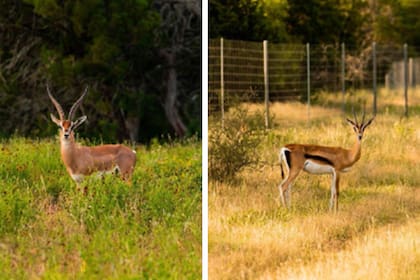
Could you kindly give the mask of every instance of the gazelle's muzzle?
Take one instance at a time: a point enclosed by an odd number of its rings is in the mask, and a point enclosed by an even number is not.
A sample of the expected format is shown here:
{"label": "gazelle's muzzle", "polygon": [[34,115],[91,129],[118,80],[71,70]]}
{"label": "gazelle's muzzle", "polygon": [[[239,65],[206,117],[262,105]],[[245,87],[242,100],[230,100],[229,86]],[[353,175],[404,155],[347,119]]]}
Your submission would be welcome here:
{"label": "gazelle's muzzle", "polygon": [[68,139],[70,135],[70,130],[63,130],[63,135],[64,139]]}

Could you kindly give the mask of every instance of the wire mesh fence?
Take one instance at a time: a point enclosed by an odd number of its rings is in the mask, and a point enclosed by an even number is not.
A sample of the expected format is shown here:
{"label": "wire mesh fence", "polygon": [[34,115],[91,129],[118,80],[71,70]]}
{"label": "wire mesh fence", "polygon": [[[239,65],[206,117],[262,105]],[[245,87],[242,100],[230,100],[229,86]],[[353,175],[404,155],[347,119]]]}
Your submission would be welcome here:
{"label": "wire mesh fence", "polygon": [[221,114],[223,119],[224,109],[229,107],[232,100],[247,102],[264,102],[268,113],[269,103],[277,101],[300,100],[310,103],[311,97],[314,93],[321,91],[346,94],[356,90],[363,89],[372,94],[372,112],[376,114],[376,102],[378,88],[385,88],[402,91],[401,98],[406,98],[408,87],[415,87],[420,83],[420,59],[416,58],[416,48],[405,45],[381,45],[374,43],[363,48],[341,44],[333,45],[273,44],[266,41],[262,42],[252,42],[228,40],[222,38],[209,40],[209,107],[209,114]]}

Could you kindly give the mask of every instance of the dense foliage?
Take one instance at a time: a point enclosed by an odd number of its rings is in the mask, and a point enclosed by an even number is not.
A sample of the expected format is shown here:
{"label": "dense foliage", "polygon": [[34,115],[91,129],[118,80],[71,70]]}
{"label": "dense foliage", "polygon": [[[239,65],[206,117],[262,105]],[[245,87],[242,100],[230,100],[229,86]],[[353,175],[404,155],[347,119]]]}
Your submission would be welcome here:
{"label": "dense foliage", "polygon": [[273,9],[268,9],[267,5],[263,1],[245,0],[209,0],[209,32],[211,38],[220,37],[225,37],[230,39],[255,40],[264,40],[283,41],[287,36],[284,27],[276,20],[283,15],[277,14],[282,12],[283,6]]}
{"label": "dense foliage", "polygon": [[269,40],[275,42],[287,43],[291,42],[332,44],[344,42],[349,45],[365,46],[373,41],[381,43],[407,43],[411,45],[420,45],[420,37],[417,31],[420,23],[418,16],[420,9],[420,2],[416,1],[396,0],[381,0],[375,1],[353,0],[338,1],[332,0],[266,0],[262,1],[246,0],[233,1],[227,0],[209,0],[209,32],[211,38],[224,37],[228,39],[255,40]]}
{"label": "dense foliage", "polygon": [[60,0],[39,1],[31,0],[17,1],[1,0],[0,20],[0,115],[3,125],[0,129],[0,136],[7,136],[14,133],[24,135],[41,136],[54,134],[57,130],[49,119],[49,112],[55,112],[46,94],[46,83],[50,84],[54,94],[66,110],[77,98],[85,87],[89,85],[89,93],[82,106],[82,113],[87,115],[89,122],[80,129],[89,131],[89,135],[111,140],[130,139],[134,141],[142,141],[168,134],[185,135],[200,132],[200,106],[201,102],[200,81],[200,45],[201,15],[199,1],[145,0],[82,1]]}

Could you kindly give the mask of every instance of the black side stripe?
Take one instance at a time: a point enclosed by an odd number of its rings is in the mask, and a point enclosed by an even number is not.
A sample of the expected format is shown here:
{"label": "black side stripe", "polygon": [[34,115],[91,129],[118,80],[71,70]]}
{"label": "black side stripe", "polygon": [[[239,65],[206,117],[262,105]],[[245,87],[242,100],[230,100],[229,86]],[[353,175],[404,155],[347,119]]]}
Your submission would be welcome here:
{"label": "black side stripe", "polygon": [[289,170],[292,168],[291,163],[290,156],[290,152],[289,150],[285,150],[284,152],[286,159],[286,160]]}
{"label": "black side stripe", "polygon": [[322,162],[329,165],[334,166],[333,162],[326,158],[321,156],[308,154],[304,154],[305,159],[311,159],[316,160],[320,162]]}

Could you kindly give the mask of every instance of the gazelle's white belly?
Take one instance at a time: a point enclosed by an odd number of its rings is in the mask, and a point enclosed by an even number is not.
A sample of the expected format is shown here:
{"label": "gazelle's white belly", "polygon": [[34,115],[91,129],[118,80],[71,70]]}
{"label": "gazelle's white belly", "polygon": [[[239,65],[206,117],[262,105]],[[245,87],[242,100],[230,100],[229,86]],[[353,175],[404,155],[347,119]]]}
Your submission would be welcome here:
{"label": "gazelle's white belly", "polygon": [[315,162],[310,160],[306,160],[304,164],[303,170],[309,173],[314,174],[329,174],[334,173],[334,169],[332,166],[323,164],[319,164]]}
{"label": "gazelle's white belly", "polygon": [[[102,177],[107,174],[115,174],[115,173],[120,171],[120,170],[118,165],[116,165],[111,168],[112,169],[98,170],[95,172],[98,178]],[[82,182],[86,174],[82,174],[72,173],[70,170],[70,175],[75,182],[78,183]],[[89,175],[88,173],[87,175]]]}
{"label": "gazelle's white belly", "polygon": [[96,172],[98,176],[98,177],[102,177],[102,176],[110,174],[114,174],[121,171],[120,170],[120,169],[118,165],[113,166],[111,169],[104,170],[100,170]]}

